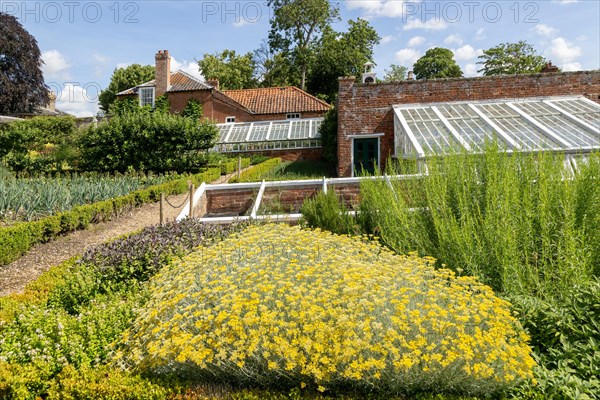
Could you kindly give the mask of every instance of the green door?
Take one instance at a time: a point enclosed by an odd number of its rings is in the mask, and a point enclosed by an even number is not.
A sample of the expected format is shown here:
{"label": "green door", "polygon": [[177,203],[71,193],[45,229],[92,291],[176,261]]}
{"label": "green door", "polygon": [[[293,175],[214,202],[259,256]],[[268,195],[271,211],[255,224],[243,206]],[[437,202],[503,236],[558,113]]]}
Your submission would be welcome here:
{"label": "green door", "polygon": [[372,174],[375,173],[376,166],[379,162],[379,155],[378,142],[379,138],[366,138],[362,139],[354,139],[354,147],[353,151],[354,165],[354,176],[360,176],[364,171]]}

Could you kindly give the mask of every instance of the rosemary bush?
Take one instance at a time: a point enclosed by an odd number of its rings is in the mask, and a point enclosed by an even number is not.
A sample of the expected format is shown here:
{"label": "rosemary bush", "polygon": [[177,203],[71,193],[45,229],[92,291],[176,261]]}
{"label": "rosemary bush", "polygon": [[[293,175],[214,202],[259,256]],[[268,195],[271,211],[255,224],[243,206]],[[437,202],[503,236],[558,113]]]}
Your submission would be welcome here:
{"label": "rosemary bush", "polygon": [[458,155],[428,160],[429,176],[419,181],[392,181],[393,191],[385,182],[365,181],[361,184],[361,220],[364,231],[379,235],[387,246],[400,253],[414,251],[436,257],[440,263],[478,277],[497,291],[512,295],[534,295],[543,298],[559,297],[575,285],[585,283],[598,273],[600,254],[600,154],[590,154],[586,163],[579,161],[580,172],[571,177],[566,176],[563,154],[507,154],[491,146],[482,156]]}

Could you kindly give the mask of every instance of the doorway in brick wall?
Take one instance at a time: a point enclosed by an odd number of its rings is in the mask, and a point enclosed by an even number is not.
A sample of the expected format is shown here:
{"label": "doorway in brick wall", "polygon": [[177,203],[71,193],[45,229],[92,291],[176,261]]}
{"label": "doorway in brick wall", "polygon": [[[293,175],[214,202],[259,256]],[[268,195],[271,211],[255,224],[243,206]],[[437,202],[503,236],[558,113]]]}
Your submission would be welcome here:
{"label": "doorway in brick wall", "polygon": [[379,137],[369,137],[367,138],[353,138],[353,171],[352,175],[355,176],[361,175],[365,172],[371,174],[375,173],[379,160]]}

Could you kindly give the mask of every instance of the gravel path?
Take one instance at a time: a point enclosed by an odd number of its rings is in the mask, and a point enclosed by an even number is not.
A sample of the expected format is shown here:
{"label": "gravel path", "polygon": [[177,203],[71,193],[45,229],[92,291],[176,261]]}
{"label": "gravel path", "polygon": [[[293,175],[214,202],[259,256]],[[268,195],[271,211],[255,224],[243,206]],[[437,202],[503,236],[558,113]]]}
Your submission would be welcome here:
{"label": "gravel path", "polygon": [[[73,232],[46,243],[35,245],[21,258],[6,266],[0,266],[0,297],[15,293],[22,293],[26,285],[38,277],[50,268],[84,252],[89,248],[103,243],[112,238],[137,231],[160,222],[160,205],[158,202],[144,205],[131,210],[109,221],[91,225],[88,229]],[[171,221],[175,219],[183,208],[188,193],[175,196],[170,196],[166,199],[173,205],[183,205],[176,209],[166,204],[164,215],[166,221]],[[212,183],[226,183],[235,173],[221,177]]]}

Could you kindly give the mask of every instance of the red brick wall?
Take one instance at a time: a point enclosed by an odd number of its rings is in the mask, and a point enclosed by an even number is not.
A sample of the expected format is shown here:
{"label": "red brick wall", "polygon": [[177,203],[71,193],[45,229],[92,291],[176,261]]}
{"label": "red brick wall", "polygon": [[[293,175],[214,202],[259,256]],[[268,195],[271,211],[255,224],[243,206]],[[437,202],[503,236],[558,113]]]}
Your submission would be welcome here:
{"label": "red brick wall", "polygon": [[420,81],[406,81],[398,83],[368,84],[355,84],[354,77],[340,78],[338,101],[338,176],[350,176],[352,169],[351,162],[352,140],[348,135],[361,134],[385,133],[381,140],[380,164],[384,162],[393,151],[394,132],[392,104],[430,103],[434,102],[480,100],[510,98],[514,99],[540,96],[583,95],[592,100],[600,103],[600,71],[571,72],[527,75],[467,78]]}
{"label": "red brick wall", "polygon": [[[195,212],[195,216],[200,217],[232,216],[249,215],[259,189],[241,189],[239,190],[207,191],[206,196],[202,199]],[[269,188],[265,190],[261,206],[271,210],[269,214],[278,213],[297,213],[305,199],[313,197],[322,190],[321,186],[302,186],[291,188]],[[341,197],[349,208],[356,208],[359,202],[359,184],[341,184],[329,186],[328,190],[332,190]],[[278,207],[282,208],[279,212]]]}
{"label": "red brick wall", "polygon": [[248,189],[240,189],[242,190],[208,191],[206,193],[206,216],[237,216],[249,214],[249,211],[254,203],[258,190]]}

